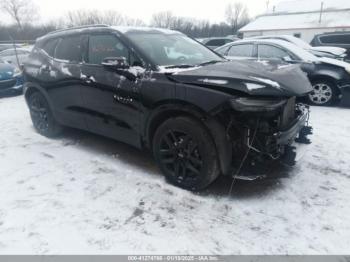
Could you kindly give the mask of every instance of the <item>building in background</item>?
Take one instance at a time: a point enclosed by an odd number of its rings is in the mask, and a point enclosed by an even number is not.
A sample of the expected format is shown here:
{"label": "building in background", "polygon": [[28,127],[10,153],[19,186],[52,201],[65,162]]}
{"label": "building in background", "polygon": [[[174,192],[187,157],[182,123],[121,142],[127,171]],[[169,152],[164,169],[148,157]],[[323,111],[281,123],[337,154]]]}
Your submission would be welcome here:
{"label": "building in background", "polygon": [[271,35],[293,35],[302,39],[308,42],[310,42],[316,34],[320,34],[328,32],[345,31],[350,31],[350,0],[310,0],[306,1],[302,0],[297,0],[293,1],[285,1],[271,7],[266,14],[259,16],[252,22],[240,29],[240,33],[245,38],[254,36]]}

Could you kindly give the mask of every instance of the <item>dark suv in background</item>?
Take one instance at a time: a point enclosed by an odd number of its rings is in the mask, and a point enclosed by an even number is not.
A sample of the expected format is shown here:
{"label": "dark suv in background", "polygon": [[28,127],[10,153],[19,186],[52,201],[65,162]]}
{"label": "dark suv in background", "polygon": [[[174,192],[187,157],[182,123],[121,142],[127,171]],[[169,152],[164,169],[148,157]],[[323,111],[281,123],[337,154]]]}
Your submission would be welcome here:
{"label": "dark suv in background", "polygon": [[316,35],[312,41],[311,40],[311,45],[316,47],[319,46],[332,46],[339,47],[347,49],[347,55],[346,60],[350,62],[350,31],[346,32],[341,32],[327,33]]}
{"label": "dark suv in background", "polygon": [[185,189],[196,190],[205,188],[221,174],[249,179],[253,176],[242,176],[240,172],[243,167],[255,167],[261,172],[260,165],[268,167],[270,163],[286,156],[296,138],[301,142],[310,129],[306,125],[309,115],[307,107],[296,103],[296,97],[303,96],[312,90],[309,82],[298,66],[281,67],[273,64],[267,65],[251,62],[230,62],[198,42],[176,31],[148,28],[113,27],[96,25],[53,32],[39,39],[24,67],[25,82],[25,96],[34,126],[40,134],[51,137],[58,135],[64,126],[87,130],[141,148],[149,148],[160,168],[170,182]]}

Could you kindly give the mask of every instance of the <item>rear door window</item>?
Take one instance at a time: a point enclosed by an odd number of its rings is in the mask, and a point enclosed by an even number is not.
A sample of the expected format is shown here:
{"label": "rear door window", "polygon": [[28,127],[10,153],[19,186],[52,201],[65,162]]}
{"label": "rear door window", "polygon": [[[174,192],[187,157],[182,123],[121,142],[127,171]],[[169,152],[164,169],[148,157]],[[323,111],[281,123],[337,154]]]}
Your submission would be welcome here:
{"label": "rear door window", "polygon": [[92,35],[89,37],[88,60],[87,62],[90,64],[101,64],[105,58],[110,57],[124,57],[130,62],[128,63],[134,64],[130,60],[128,48],[118,39],[113,35],[106,34],[104,35]]}
{"label": "rear door window", "polygon": [[66,61],[72,63],[78,63],[82,61],[81,46],[81,37],[82,36],[79,35],[75,36],[71,36],[61,39],[56,48],[55,54],[55,58],[57,59]]}
{"label": "rear door window", "polygon": [[290,57],[289,53],[280,48],[274,46],[262,44],[263,45],[258,45],[258,55],[259,59],[282,59],[286,57]]}
{"label": "rear door window", "polygon": [[254,44],[242,44],[240,45],[236,45],[231,47],[228,52],[228,56],[235,57],[253,57]]}

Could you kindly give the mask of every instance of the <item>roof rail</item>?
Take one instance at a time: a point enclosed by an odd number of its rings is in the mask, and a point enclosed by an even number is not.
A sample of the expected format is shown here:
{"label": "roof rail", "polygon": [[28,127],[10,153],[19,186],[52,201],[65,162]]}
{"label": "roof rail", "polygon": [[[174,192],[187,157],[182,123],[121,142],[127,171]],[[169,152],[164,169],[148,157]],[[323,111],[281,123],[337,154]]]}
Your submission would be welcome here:
{"label": "roof rail", "polygon": [[63,29],[56,30],[49,33],[48,34],[48,35],[60,32],[68,31],[72,30],[81,29],[93,27],[95,28],[96,27],[109,27],[109,25],[103,24],[95,24],[91,25],[87,25],[74,27]]}

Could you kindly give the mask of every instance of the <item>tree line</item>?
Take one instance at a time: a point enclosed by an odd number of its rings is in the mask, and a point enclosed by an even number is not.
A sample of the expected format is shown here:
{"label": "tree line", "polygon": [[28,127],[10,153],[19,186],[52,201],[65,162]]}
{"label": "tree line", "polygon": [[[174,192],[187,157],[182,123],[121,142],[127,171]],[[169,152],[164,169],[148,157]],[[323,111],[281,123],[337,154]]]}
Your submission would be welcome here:
{"label": "tree line", "polygon": [[153,14],[152,18],[149,24],[139,19],[131,18],[113,10],[108,11],[88,10],[79,10],[69,12],[59,19],[49,22],[37,24],[39,17],[38,9],[31,0],[1,0],[0,5],[1,14],[6,15],[11,19],[11,23],[5,25],[0,23],[0,41],[8,41],[12,39],[19,40],[33,40],[49,32],[59,29],[85,25],[100,24],[131,26],[152,26],[177,30],[192,37],[200,38],[233,35],[237,34],[239,29],[250,21],[247,8],[242,2],[236,2],[227,6],[221,23],[210,23],[209,21],[186,17],[177,16],[170,11],[166,11]]}

